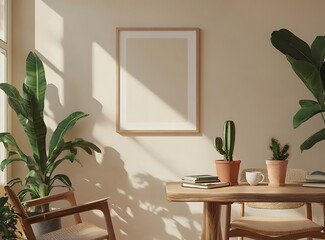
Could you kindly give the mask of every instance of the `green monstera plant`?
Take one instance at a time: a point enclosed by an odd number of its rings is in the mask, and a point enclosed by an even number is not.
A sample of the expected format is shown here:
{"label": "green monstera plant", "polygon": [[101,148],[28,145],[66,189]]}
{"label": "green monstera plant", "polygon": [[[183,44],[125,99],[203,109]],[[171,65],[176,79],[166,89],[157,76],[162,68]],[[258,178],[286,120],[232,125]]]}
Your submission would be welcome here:
{"label": "green monstera plant", "polygon": [[[296,128],[317,114],[319,113],[325,125],[325,120],[323,112],[325,112],[325,99],[324,95],[325,91],[325,64],[324,60],[325,54],[325,36],[317,36],[310,46],[304,41],[285,28],[272,33],[271,37],[271,41],[274,47],[284,54],[291,65],[294,71],[312,94],[315,99],[313,100],[299,100],[300,108],[293,118],[293,127]],[[301,151],[309,149],[319,142],[325,139],[325,128],[323,128],[306,139],[300,146]]]}
{"label": "green monstera plant", "polygon": [[[23,94],[21,95],[15,87],[7,83],[0,83],[0,89],[4,91],[7,96],[10,107],[15,111],[20,123],[23,127],[29,141],[31,148],[32,155],[25,152],[19,147],[14,137],[11,133],[7,132],[0,133],[0,139],[7,151],[7,158],[2,160],[0,167],[2,171],[9,165],[14,162],[21,162],[25,164],[28,170],[27,174],[25,178],[13,178],[7,183],[11,185],[21,184],[25,187],[19,191],[18,196],[23,201],[28,193],[32,199],[38,198],[49,195],[52,189],[56,187],[64,187],[71,188],[72,184],[68,176],[64,174],[56,174],[54,173],[58,166],[65,161],[76,162],[81,163],[77,158],[78,149],[82,149],[91,155],[93,151],[100,152],[102,151],[94,144],[81,138],[77,138],[68,142],[64,138],[66,133],[75,125],[78,120],[89,115],[79,111],[72,113],[58,124],[51,137],[47,149],[47,143],[46,139],[47,131],[47,127],[44,121],[44,103],[47,84],[43,64],[35,52],[30,52],[26,60],[26,77],[23,83]],[[48,206],[45,206],[41,211],[48,211]]]}

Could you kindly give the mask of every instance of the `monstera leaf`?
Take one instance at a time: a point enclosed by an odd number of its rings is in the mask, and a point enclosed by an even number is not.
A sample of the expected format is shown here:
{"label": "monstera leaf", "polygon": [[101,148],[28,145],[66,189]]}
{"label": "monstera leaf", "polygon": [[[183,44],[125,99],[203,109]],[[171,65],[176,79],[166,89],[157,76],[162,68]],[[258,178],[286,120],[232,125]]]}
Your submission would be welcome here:
{"label": "monstera leaf", "polygon": [[[301,100],[300,105],[301,107],[293,117],[293,127],[296,128],[314,116],[320,114],[325,125],[325,119],[323,115],[325,111],[324,97],[325,91],[325,65],[324,61],[325,55],[325,36],[317,36],[310,46],[304,41],[285,28],[280,30],[272,32],[271,41],[274,47],[284,54],[291,65],[294,71],[307,88],[315,98],[316,101],[310,100]],[[325,140],[325,130],[323,129],[315,133],[302,143],[300,147],[301,151],[309,149],[317,143],[321,141]]]}

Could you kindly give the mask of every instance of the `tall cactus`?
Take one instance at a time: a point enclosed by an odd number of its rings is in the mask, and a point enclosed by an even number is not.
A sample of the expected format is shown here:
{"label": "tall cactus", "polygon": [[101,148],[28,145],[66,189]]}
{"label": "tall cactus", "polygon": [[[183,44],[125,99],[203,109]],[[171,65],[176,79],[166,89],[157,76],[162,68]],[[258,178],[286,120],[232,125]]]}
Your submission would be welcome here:
{"label": "tall cactus", "polygon": [[235,125],[233,121],[229,120],[227,120],[224,125],[224,143],[223,140],[221,137],[215,137],[214,142],[214,146],[217,151],[224,156],[224,159],[228,161],[232,161],[233,159],[233,154],[235,142]]}

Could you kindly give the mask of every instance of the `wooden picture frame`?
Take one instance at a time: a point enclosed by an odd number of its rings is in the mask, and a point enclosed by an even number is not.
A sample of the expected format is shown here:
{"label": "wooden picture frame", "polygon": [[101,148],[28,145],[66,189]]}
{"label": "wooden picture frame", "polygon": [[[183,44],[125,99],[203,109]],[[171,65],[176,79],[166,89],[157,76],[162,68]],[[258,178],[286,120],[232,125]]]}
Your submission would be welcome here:
{"label": "wooden picture frame", "polygon": [[195,135],[200,133],[199,124],[199,28],[116,28],[117,46],[117,117],[116,128],[118,133],[123,134],[150,135]]}

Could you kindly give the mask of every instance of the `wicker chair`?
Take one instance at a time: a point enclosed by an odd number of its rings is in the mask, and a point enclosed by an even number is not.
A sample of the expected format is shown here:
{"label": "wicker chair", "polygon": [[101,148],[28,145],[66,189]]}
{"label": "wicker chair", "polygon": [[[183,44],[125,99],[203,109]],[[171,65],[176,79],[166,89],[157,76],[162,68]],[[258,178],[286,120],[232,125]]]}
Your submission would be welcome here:
{"label": "wicker chair", "polygon": [[[107,202],[108,198],[102,199],[84,204],[78,205],[77,206],[73,190],[64,193],[53,195],[46,197],[28,201],[26,201],[29,207],[41,205],[60,200],[65,200],[69,202],[71,206],[70,207],[41,214],[30,217],[14,192],[9,186],[5,186],[5,189],[14,207],[21,215],[20,221],[25,234],[28,240],[69,240],[73,239],[84,240],[107,239],[112,240],[116,240],[110,214],[109,207]],[[62,218],[73,214],[76,224],[51,232],[37,236],[35,236],[32,226],[32,224],[58,218]],[[100,210],[104,215],[107,230],[90,223],[81,221],[80,213],[93,210]]]}
{"label": "wicker chair", "polygon": [[[251,239],[268,240],[274,239],[283,240],[289,240],[305,238],[309,239],[314,238],[325,239],[325,234],[323,231],[324,227],[312,221],[311,203],[256,203],[240,203],[242,207],[241,212],[241,216],[231,222],[231,204],[227,205],[226,216],[225,239],[229,239],[229,237],[246,237]],[[251,216],[245,216],[245,206],[262,209],[294,209],[306,205],[306,217],[283,217]],[[300,169],[288,169],[286,179],[287,182],[302,182],[305,178],[307,174],[307,171]],[[251,168],[249,169],[244,169],[241,173],[240,182],[246,182],[245,175],[246,171],[260,171],[265,175],[265,179],[267,182],[267,173],[266,169]]]}

